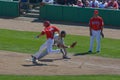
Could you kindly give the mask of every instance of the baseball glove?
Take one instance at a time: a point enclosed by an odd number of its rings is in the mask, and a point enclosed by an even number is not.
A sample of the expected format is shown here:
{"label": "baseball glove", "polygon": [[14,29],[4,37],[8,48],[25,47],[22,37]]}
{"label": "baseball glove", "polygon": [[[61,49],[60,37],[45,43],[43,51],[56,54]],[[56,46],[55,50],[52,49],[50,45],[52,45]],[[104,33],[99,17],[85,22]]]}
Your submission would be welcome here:
{"label": "baseball glove", "polygon": [[76,46],[77,42],[76,40],[75,42],[73,42],[70,46],[70,48],[74,48]]}

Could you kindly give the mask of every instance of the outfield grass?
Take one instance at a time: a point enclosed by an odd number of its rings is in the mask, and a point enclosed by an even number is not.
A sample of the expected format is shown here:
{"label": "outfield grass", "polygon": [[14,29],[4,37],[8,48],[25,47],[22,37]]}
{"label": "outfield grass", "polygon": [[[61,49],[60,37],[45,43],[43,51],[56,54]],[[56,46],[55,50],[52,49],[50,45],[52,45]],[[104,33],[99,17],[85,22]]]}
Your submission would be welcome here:
{"label": "outfield grass", "polygon": [[15,76],[11,76],[3,75],[5,76],[1,75],[0,78],[0,80],[120,80],[120,76],[118,75],[88,75],[74,76],[17,76],[13,75]]}
{"label": "outfield grass", "polygon": [[[35,36],[40,33],[36,32],[33,32],[19,31],[12,30],[0,29],[0,50],[3,50],[12,51],[26,53],[34,54],[45,41],[45,36],[38,39],[35,39]],[[101,43],[102,49],[101,53],[99,55],[97,54],[91,54],[94,55],[109,57],[120,58],[120,40],[118,39],[113,39],[105,38],[103,39],[102,39]],[[68,49],[69,52],[72,53],[83,53],[88,51],[89,47],[89,37],[85,36],[73,35],[67,35],[67,37],[65,39],[66,44],[69,45],[74,41],[78,41],[78,43],[76,47],[72,49]]]}

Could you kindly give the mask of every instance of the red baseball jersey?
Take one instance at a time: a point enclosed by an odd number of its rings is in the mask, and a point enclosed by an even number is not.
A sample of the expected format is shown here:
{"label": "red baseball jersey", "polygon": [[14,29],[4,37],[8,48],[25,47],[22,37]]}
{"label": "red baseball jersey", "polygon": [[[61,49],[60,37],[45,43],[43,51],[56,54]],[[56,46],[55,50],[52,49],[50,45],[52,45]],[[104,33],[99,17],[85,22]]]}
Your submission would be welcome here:
{"label": "red baseball jersey", "polygon": [[104,24],[103,19],[99,16],[97,17],[93,17],[90,19],[89,26],[92,28],[90,29],[97,30],[101,30]]}
{"label": "red baseball jersey", "polygon": [[41,32],[41,36],[42,35],[46,34],[47,39],[51,38],[52,40],[54,36],[55,31],[56,32],[59,32],[60,31],[57,27],[53,26],[47,26],[49,27],[45,27],[43,31]]}

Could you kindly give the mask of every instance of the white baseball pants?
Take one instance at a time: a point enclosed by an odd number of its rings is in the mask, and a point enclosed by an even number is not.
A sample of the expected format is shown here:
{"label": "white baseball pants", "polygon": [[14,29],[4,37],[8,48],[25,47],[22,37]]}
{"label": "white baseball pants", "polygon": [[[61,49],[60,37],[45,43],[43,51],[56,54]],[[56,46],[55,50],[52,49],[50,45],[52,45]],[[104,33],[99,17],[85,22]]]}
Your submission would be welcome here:
{"label": "white baseball pants", "polygon": [[96,30],[92,30],[92,36],[90,38],[90,49],[88,50],[92,51],[93,49],[94,41],[95,37],[96,39],[97,44],[96,51],[100,51],[100,47],[101,35],[101,30],[97,30],[96,32]]}
{"label": "white baseball pants", "polygon": [[[41,58],[50,53],[60,53],[60,49],[53,50],[52,47],[52,46],[54,42],[54,40],[52,39],[48,39],[40,48],[38,52],[36,53],[34,54],[36,55],[32,55],[38,59]],[[43,52],[45,50],[48,52]]]}

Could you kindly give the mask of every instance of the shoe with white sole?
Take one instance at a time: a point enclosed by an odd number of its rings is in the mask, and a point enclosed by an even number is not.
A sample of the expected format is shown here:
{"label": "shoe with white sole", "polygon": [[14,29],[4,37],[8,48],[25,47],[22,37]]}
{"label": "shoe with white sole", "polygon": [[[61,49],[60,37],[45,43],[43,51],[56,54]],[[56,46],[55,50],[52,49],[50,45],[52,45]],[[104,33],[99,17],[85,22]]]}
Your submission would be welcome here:
{"label": "shoe with white sole", "polygon": [[36,56],[35,58],[32,54],[31,58],[32,56],[32,63],[34,64],[38,64],[36,60]]}

